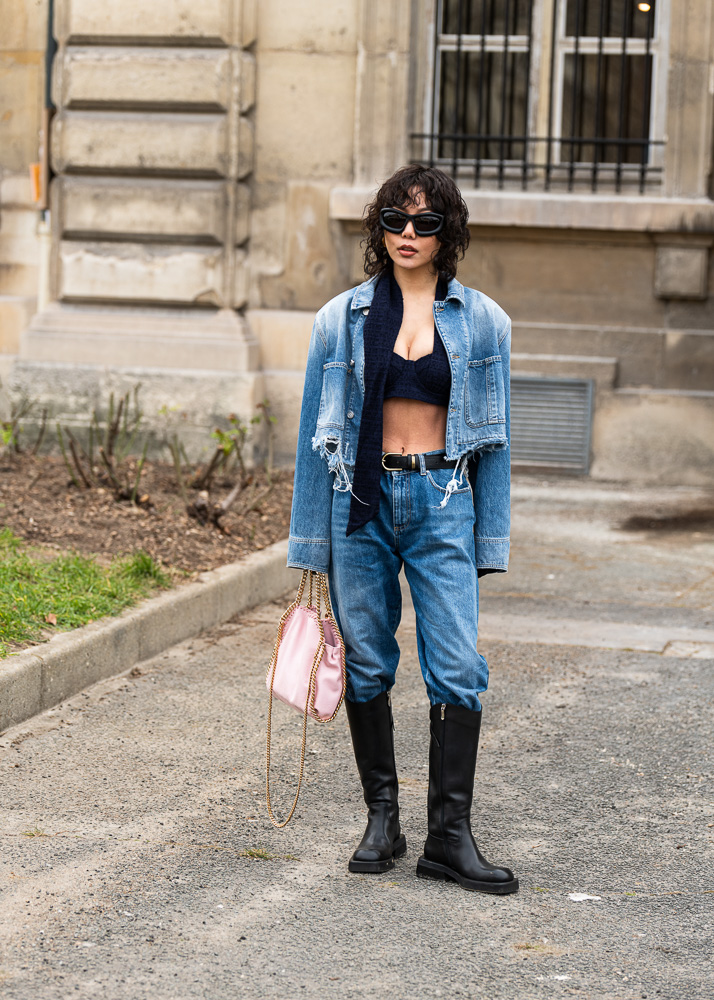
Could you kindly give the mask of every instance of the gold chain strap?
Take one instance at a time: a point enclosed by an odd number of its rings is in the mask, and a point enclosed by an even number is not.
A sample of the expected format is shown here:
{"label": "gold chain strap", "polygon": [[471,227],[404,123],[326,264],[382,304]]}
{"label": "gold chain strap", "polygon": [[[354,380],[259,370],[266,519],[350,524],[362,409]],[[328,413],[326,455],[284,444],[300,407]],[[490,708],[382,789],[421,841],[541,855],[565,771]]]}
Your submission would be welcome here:
{"label": "gold chain strap", "polygon": [[[332,610],[325,574],[304,570],[295,600],[281,616],[268,672],[270,679],[267,728],[266,763],[266,801],[269,817],[273,825],[279,829],[285,827],[292,817],[296,808],[303,778],[306,747],[307,719],[310,709],[314,709],[314,702],[316,691],[316,674],[325,646],[324,629],[320,612],[320,596],[324,600],[326,614],[341,644],[342,688],[342,695],[334,713],[327,719],[315,718],[319,722],[330,722],[335,718],[344,698],[346,675],[344,648],[341,635]],[[320,637],[312,667],[303,717],[298,784],[294,799],[287,818],[282,822],[278,822],[273,813],[270,792],[270,769],[273,686],[278,653],[285,623],[294,610],[300,605],[304,592],[306,583],[308,583],[308,607],[315,608]],[[313,603],[313,575],[318,577],[316,584],[316,609]]]}

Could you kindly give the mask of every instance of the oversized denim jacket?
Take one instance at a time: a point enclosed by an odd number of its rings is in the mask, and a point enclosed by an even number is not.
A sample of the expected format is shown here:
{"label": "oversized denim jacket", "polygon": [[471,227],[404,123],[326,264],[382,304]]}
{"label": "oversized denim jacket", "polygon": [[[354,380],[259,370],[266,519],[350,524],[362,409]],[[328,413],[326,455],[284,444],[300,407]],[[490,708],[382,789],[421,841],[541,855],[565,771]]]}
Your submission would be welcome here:
{"label": "oversized denim jacket", "polygon": [[[372,301],[376,279],[371,279],[333,298],[317,313],[310,341],[299,429],[287,566],[324,572],[329,569],[332,490],[350,490],[364,396],[364,357],[363,326]],[[478,568],[505,572],[508,566],[510,515],[510,320],[504,311],[488,297],[451,279],[445,301],[434,301],[434,321],[445,347],[452,375],[446,434],[446,454],[448,459],[464,459],[478,452],[479,462],[474,488],[476,561]]]}

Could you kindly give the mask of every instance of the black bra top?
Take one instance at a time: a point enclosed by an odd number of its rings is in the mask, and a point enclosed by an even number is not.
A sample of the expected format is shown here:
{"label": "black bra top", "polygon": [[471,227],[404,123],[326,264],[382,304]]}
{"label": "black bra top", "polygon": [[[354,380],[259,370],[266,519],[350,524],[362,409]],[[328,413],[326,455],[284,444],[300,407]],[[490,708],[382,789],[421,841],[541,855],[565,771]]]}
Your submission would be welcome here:
{"label": "black bra top", "polygon": [[386,377],[384,398],[406,398],[418,400],[442,406],[448,406],[451,387],[451,371],[443,342],[434,328],[434,345],[432,353],[411,361],[393,351]]}

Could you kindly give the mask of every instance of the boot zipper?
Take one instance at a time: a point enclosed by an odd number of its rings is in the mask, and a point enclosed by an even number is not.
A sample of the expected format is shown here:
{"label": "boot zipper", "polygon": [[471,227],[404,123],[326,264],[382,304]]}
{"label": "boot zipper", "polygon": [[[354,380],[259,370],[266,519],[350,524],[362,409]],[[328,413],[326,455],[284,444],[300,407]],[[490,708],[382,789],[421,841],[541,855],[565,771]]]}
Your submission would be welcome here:
{"label": "boot zipper", "polygon": [[445,714],[446,704],[441,704],[441,720],[443,721],[445,718]]}

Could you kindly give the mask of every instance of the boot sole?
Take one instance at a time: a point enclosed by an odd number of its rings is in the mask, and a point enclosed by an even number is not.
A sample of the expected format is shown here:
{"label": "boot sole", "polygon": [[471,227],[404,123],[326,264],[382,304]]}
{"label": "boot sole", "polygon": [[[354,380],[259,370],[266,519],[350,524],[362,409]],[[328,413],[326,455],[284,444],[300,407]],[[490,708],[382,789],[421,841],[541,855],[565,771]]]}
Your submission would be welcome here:
{"label": "boot sole", "polygon": [[348,870],[353,873],[380,873],[393,869],[395,860],[403,856],[407,849],[406,838],[403,834],[395,841],[392,856],[389,858],[377,861],[360,861],[351,859],[348,864]]}
{"label": "boot sole", "polygon": [[519,883],[517,878],[505,883],[496,883],[469,879],[461,875],[455,870],[441,864],[429,861],[423,857],[418,860],[416,872],[419,877],[436,880],[457,882],[461,887],[467,890],[503,895],[517,892],[519,888]]}

